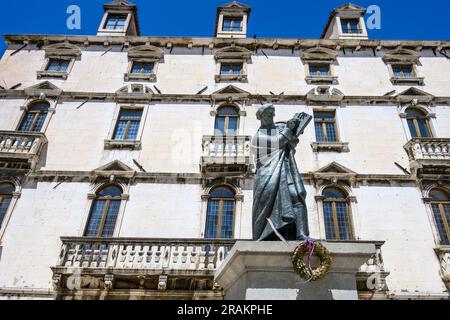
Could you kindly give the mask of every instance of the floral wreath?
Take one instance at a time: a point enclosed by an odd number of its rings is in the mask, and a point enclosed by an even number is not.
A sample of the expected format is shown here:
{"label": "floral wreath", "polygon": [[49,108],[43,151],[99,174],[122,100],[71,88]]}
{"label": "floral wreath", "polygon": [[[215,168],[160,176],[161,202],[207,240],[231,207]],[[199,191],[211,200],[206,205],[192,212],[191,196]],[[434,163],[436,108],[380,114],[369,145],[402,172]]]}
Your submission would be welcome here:
{"label": "floral wreath", "polygon": [[[330,253],[325,246],[318,242],[308,239],[297,246],[294,251],[292,258],[292,260],[295,272],[300,275],[300,277],[309,281],[315,281],[320,279],[324,277],[328,272],[331,266],[332,259]],[[311,259],[313,255],[319,256],[320,262],[320,266],[312,270],[311,263]],[[305,263],[303,259],[306,252],[308,255],[308,264]]]}

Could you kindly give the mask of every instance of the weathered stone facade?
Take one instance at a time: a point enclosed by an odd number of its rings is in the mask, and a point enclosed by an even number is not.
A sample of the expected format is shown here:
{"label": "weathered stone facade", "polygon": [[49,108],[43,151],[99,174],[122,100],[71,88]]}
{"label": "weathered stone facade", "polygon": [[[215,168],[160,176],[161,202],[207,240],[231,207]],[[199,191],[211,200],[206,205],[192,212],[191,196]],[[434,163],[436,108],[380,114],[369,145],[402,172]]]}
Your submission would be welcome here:
{"label": "weathered stone facade", "polygon": [[[276,119],[285,120],[300,112],[311,114],[325,111],[335,114],[336,141],[319,141],[314,125],[310,125],[301,138],[296,158],[306,186],[311,237],[321,239],[327,238],[322,193],[326,187],[335,186],[346,192],[353,241],[379,241],[379,249],[375,257],[362,266],[356,277],[361,298],[448,298],[450,246],[444,244],[434,217],[430,192],[434,188],[450,192],[450,65],[448,41],[369,41],[363,18],[365,10],[354,5],[343,6],[333,12],[321,39],[252,39],[245,35],[250,8],[235,2],[219,8],[216,38],[166,37],[140,36],[136,7],[124,0],[105,6],[105,15],[96,36],[4,35],[8,47],[0,62],[0,76],[9,87],[0,87],[0,180],[15,187],[0,228],[0,298],[152,298],[221,299],[223,293],[212,281],[212,275],[234,240],[204,240],[210,191],[216,186],[226,185],[235,193],[233,239],[251,239],[253,170],[249,141],[259,125],[254,113],[263,101],[276,104]],[[112,237],[103,239],[85,237],[92,206],[101,187],[112,184],[120,187],[122,194]],[[115,140],[120,110],[142,110],[135,140]],[[221,136],[213,129],[222,106],[233,106],[237,111],[238,127],[232,135]],[[38,133],[19,129],[36,101],[48,103],[48,109]],[[420,110],[426,120],[430,137],[412,137],[408,113],[410,109]],[[109,15],[118,13],[127,16],[124,29],[117,33],[107,29]],[[358,34],[345,34],[340,19],[359,20]],[[63,72],[47,70],[51,59],[69,61]],[[380,273],[382,286],[367,288],[366,279],[374,272]],[[151,64],[152,73],[133,73],[135,62]],[[402,77],[395,69],[397,65],[411,67],[412,76]],[[240,65],[240,74],[223,73],[223,65]],[[328,66],[327,74],[313,74],[311,65]],[[229,14],[242,25],[236,29],[235,22],[224,22]]]}

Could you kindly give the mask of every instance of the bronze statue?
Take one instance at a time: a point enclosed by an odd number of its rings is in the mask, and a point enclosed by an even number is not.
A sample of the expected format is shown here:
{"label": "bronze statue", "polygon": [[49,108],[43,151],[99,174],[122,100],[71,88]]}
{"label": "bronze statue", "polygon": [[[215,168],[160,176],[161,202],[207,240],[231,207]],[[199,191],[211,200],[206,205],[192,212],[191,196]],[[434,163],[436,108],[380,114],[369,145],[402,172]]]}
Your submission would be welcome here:
{"label": "bronze statue", "polygon": [[254,190],[253,213],[253,240],[279,240],[278,233],[287,240],[303,240],[309,237],[307,210],[305,200],[306,192],[295,161],[295,149],[299,141],[299,137],[311,120],[311,116],[305,113],[297,114],[290,121],[274,123],[275,109],[272,104],[264,104],[257,112],[257,118],[261,121],[261,125],[252,141],[252,148],[256,162],[256,174]]}

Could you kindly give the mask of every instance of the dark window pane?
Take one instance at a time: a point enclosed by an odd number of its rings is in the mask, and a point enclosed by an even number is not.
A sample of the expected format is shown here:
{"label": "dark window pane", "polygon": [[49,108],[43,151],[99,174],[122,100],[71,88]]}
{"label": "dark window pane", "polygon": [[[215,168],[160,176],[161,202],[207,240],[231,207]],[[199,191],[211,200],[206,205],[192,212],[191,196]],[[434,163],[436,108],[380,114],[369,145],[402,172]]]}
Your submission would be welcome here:
{"label": "dark window pane", "polygon": [[105,208],[106,202],[106,200],[95,200],[92,206],[91,212],[87,227],[86,229],[85,236],[92,237],[96,237],[98,234],[99,229],[102,218],[103,212]]}
{"label": "dark window pane", "polygon": [[107,196],[112,197],[120,197],[122,193],[122,190],[119,188],[115,186],[111,186],[104,188],[98,192],[98,196],[105,197]]}
{"label": "dark window pane", "polygon": [[121,110],[119,116],[115,131],[113,137],[114,140],[136,140],[139,129],[141,119],[142,115],[142,110]]}
{"label": "dark window pane", "polygon": [[112,30],[123,30],[125,26],[126,18],[128,17],[124,16],[109,16],[106,23],[105,29]]}
{"label": "dark window pane", "polygon": [[422,139],[423,138],[431,137],[431,135],[428,129],[426,122],[426,120],[420,119],[417,120],[417,121],[419,128]]}
{"label": "dark window pane", "polygon": [[432,200],[437,201],[441,201],[443,202],[450,201],[450,194],[440,189],[434,189],[430,191],[429,196]]}
{"label": "dark window pane", "polygon": [[228,32],[238,32],[242,31],[242,19],[233,18],[235,19],[229,18],[225,18],[223,21],[223,26],[222,30]]}
{"label": "dark window pane", "polygon": [[206,226],[205,234],[205,238],[209,239],[213,239],[217,238],[218,217],[219,211],[219,201],[211,200],[208,203],[207,213]]}
{"label": "dark window pane", "polygon": [[337,138],[334,123],[327,123],[326,127],[327,133],[327,141],[330,142],[336,142],[337,140]]}
{"label": "dark window pane", "polygon": [[[446,231],[445,221],[443,220],[440,209],[438,204],[432,204],[432,209],[436,225],[442,245],[450,245],[449,236]],[[448,223],[450,216],[450,205],[444,205],[444,210],[446,211],[446,215],[447,221]]]}
{"label": "dark window pane", "polygon": [[0,198],[0,229],[2,225],[2,223],[5,217],[11,201],[11,196],[3,196],[1,197]]}
{"label": "dark window pane", "polygon": [[339,239],[342,240],[351,240],[351,236],[350,221],[348,221],[347,203],[337,202],[334,204],[336,205],[337,223],[339,231]]}
{"label": "dark window pane", "polygon": [[237,75],[241,74],[242,66],[242,64],[222,64],[221,67],[221,75]]}
{"label": "dark window pane", "polygon": [[325,140],[325,138],[323,134],[322,124],[320,123],[316,123],[315,125],[316,141],[319,142],[324,142]]}
{"label": "dark window pane", "polygon": [[216,117],[215,124],[215,135],[224,135],[225,133],[225,117]]}
{"label": "dark window pane", "polygon": [[222,107],[218,110],[217,115],[225,116],[228,115],[238,115],[236,108],[232,107]]}
{"label": "dark window pane", "polygon": [[15,186],[13,184],[7,183],[4,183],[0,184],[0,195],[12,195],[15,190]]}
{"label": "dark window pane", "polygon": [[213,198],[234,198],[235,196],[234,192],[229,189],[230,188],[222,187],[221,187],[213,189],[210,193],[210,197]]}
{"label": "dark window pane", "polygon": [[344,192],[337,188],[327,188],[323,190],[322,195],[327,199],[345,199],[347,196]]}
{"label": "dark window pane", "polygon": [[149,74],[153,72],[153,70],[154,64],[152,63],[135,62],[133,64],[131,72],[137,74]]}
{"label": "dark window pane", "polygon": [[120,200],[110,200],[109,203],[108,211],[106,216],[102,232],[102,237],[111,237],[113,236],[117,218],[120,206]]}
{"label": "dark window pane", "polygon": [[418,133],[417,132],[414,124],[414,120],[408,119],[407,121],[409,130],[412,138],[416,138],[418,137]]}
{"label": "dark window pane", "polygon": [[326,235],[326,239],[332,240],[336,240],[336,237],[334,229],[334,224],[332,210],[332,203],[326,202],[323,203],[324,218]]}

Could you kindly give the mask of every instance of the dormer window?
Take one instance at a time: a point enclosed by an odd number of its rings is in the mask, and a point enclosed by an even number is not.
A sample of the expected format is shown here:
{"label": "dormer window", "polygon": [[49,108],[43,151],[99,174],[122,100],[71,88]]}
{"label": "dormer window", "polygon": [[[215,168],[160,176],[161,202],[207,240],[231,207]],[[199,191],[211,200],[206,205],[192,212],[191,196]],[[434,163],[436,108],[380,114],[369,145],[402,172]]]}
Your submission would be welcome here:
{"label": "dormer window", "polygon": [[111,30],[124,30],[127,18],[127,16],[125,15],[108,15],[108,17],[104,27],[104,29]]}
{"label": "dormer window", "polygon": [[362,30],[361,29],[359,26],[359,19],[341,19],[341,25],[343,33],[350,34],[357,34],[361,33]]}
{"label": "dormer window", "polygon": [[236,1],[233,1],[222,6],[218,7],[217,11],[216,26],[215,36],[219,38],[246,38],[247,34],[247,27],[251,10],[250,7]]}
{"label": "dormer window", "polygon": [[241,32],[242,30],[242,25],[243,19],[241,18],[224,18],[223,22],[223,26],[222,30],[224,31],[231,32]]}

